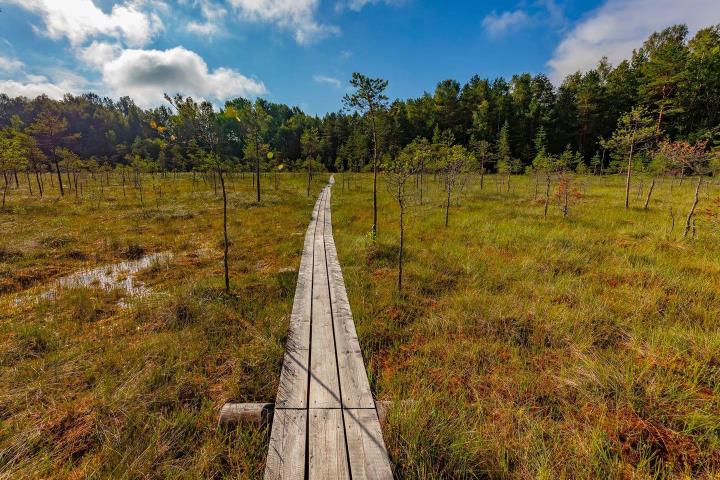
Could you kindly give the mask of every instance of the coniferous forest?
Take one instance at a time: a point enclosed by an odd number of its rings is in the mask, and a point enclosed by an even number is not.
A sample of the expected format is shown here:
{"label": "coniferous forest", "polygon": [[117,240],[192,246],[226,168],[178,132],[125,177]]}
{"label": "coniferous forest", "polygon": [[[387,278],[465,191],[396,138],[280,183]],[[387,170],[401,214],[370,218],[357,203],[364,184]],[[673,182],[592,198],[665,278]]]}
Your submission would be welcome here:
{"label": "coniferous forest", "polygon": [[[635,109],[638,116],[655,130],[651,143],[657,144],[662,140],[707,141],[711,147],[720,137],[720,26],[707,27],[689,39],[686,26],[677,25],[653,34],[630,57],[615,66],[600,58],[595,69],[570,75],[557,87],[543,74],[520,73],[509,78],[486,79],[476,75],[463,84],[453,78],[439,82],[433,91],[416,98],[381,102],[377,117],[377,146],[380,154],[394,157],[418,136],[437,143],[443,137],[476,153],[479,148],[488,154],[484,169],[521,173],[530,166],[541,148],[552,155],[572,151],[572,167],[597,173],[620,171],[624,153],[611,147],[613,133],[622,128],[622,117]],[[26,171],[112,169],[119,166],[140,165],[147,171],[187,171],[204,169],[206,153],[213,148],[237,170],[254,170],[258,154],[264,171],[275,168],[304,169],[309,153],[303,150],[303,134],[312,144],[312,161],[329,171],[363,171],[372,164],[373,136],[361,115],[366,112],[348,109],[318,117],[308,115],[300,109],[259,99],[254,102],[241,98],[226,102],[217,118],[219,132],[212,146],[196,136],[191,111],[214,110],[212,105],[187,98],[169,96],[167,105],[143,111],[128,97],[116,101],[93,94],[68,95],[60,102],[42,96],[34,99],[12,98],[0,93],[0,124],[3,142],[19,141],[22,151],[33,153],[14,157],[7,146],[2,157],[3,173]],[[651,164],[650,155],[640,155],[637,162]]]}

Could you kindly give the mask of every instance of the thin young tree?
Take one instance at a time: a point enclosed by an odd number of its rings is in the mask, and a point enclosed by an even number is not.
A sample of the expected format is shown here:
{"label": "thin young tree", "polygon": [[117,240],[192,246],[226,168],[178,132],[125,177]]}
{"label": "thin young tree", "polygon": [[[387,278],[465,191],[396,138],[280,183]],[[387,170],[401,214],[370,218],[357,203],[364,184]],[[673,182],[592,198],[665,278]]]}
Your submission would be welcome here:
{"label": "thin young tree", "polygon": [[472,136],[471,135],[470,145],[473,153],[477,161],[480,175],[480,189],[483,190],[484,186],[484,177],[486,170],[486,166],[489,162],[491,158],[491,154],[490,143],[485,140],[479,140]]}
{"label": "thin young tree", "polygon": [[224,159],[221,146],[226,143],[226,138],[223,133],[222,120],[233,119],[240,122],[239,114],[232,105],[228,105],[225,110],[219,113],[215,112],[212,104],[206,101],[199,104],[188,97],[184,99],[179,95],[173,98],[166,95],[166,99],[176,108],[183,121],[170,124],[174,129],[160,132],[160,127],[157,128],[159,132],[166,135],[171,141],[197,145],[204,166],[219,177],[223,201],[223,256],[225,291],[230,294],[229,255],[229,247],[227,209],[227,196],[225,176],[230,167],[229,160]]}
{"label": "thin young tree", "polygon": [[655,188],[657,177],[661,177],[669,172],[673,170],[670,160],[667,155],[668,146],[669,142],[665,139],[652,154],[652,159],[647,168],[652,177],[651,182],[646,197],[644,205],[645,210],[649,209],[651,199]]}
{"label": "thin young tree", "polygon": [[660,144],[660,151],[672,169],[680,170],[684,174],[693,175],[697,175],[697,181],[694,192],[693,202],[688,214],[686,221],[683,237],[686,237],[691,230],[696,209],[699,202],[700,191],[703,183],[704,177],[709,171],[709,162],[710,158],[707,150],[708,140],[702,140],[692,144],[686,141],[679,141],[673,142],[665,141]]}
{"label": "thin young tree", "polygon": [[563,214],[563,218],[569,216],[569,209],[571,201],[579,197],[579,191],[572,185],[572,170],[575,165],[583,165],[577,154],[572,151],[570,145],[567,145],[563,153],[558,157],[553,159],[552,168],[558,175],[558,186],[556,194],[556,198]]}
{"label": "thin young tree", "polygon": [[60,192],[63,197],[65,193],[60,170],[61,158],[58,153],[58,149],[62,146],[66,146],[74,140],[80,137],[77,135],[67,135],[68,123],[66,119],[61,117],[55,113],[47,110],[43,110],[36,119],[28,128],[28,132],[35,137],[40,145],[48,155],[52,163],[55,167]]}
{"label": "thin young tree", "polygon": [[343,102],[347,108],[361,112],[366,118],[370,125],[373,143],[373,218],[372,233],[373,239],[377,238],[377,185],[379,153],[378,115],[387,107],[388,97],[384,94],[389,81],[377,78],[370,78],[355,71],[349,84],[356,90],[351,94],[345,95]]}
{"label": "thin young tree", "polygon": [[12,129],[4,129],[0,135],[0,170],[2,171],[4,179],[4,186],[2,196],[2,210],[6,205],[6,199],[10,186],[11,182],[8,177],[11,173],[26,167],[28,153],[18,136],[16,131]]}
{"label": "thin young tree", "polygon": [[19,140],[27,153],[28,170],[32,171],[34,175],[39,195],[41,199],[44,194],[44,186],[41,180],[41,176],[44,166],[47,162],[47,158],[38,144],[37,140],[33,137],[25,133],[19,133]]}
{"label": "thin young tree", "polygon": [[405,224],[405,214],[408,204],[408,200],[407,183],[410,178],[417,173],[421,165],[420,160],[422,157],[417,154],[417,144],[412,143],[404,148],[399,155],[389,160],[385,166],[385,177],[388,187],[398,204],[399,210],[399,227],[400,231],[398,261],[398,278],[397,285],[399,294],[402,294],[403,279]]}
{"label": "thin young tree", "polygon": [[443,177],[445,190],[445,227],[449,226],[449,212],[453,194],[461,185],[469,163],[470,157],[466,149],[459,145],[454,145],[450,147],[446,147],[446,152],[443,156],[443,162],[441,168],[441,172]]}
{"label": "thin young tree", "polygon": [[498,137],[497,158],[497,162],[498,172],[506,177],[506,186],[508,193],[510,190],[510,176],[518,171],[519,165],[518,160],[513,158],[511,150],[509,132],[509,124],[507,120],[501,130]]}
{"label": "thin young tree", "polygon": [[320,135],[318,129],[314,127],[311,127],[303,132],[301,136],[301,145],[303,154],[306,160],[307,174],[307,196],[310,197],[311,185],[313,175],[314,159],[320,151]]}
{"label": "thin young tree", "polygon": [[543,149],[538,152],[533,160],[532,164],[533,168],[538,175],[544,176],[545,180],[544,218],[547,218],[550,201],[550,196],[552,184],[552,179],[553,175],[556,170],[557,160],[553,155],[549,154]]}
{"label": "thin young tree", "polygon": [[412,151],[415,156],[415,161],[417,164],[416,172],[419,197],[419,204],[423,205],[424,181],[424,174],[425,170],[434,157],[434,151],[433,147],[427,139],[421,137],[413,141],[414,146]]}
{"label": "thin young tree", "polygon": [[625,199],[625,208],[629,209],[629,204],[632,174],[633,170],[633,162],[638,151],[649,147],[656,136],[656,125],[654,120],[649,116],[645,107],[633,107],[631,111],[621,117],[618,123],[617,129],[613,132],[612,136],[606,143],[607,147],[616,154],[617,158],[627,157]]}
{"label": "thin young tree", "polygon": [[225,290],[226,294],[230,294],[229,254],[228,218],[228,202],[225,175],[233,168],[228,158],[223,159],[218,153],[208,153],[205,160],[208,167],[217,174],[220,181],[223,203],[223,256],[224,278]]}
{"label": "thin young tree", "polygon": [[255,164],[256,192],[257,202],[261,202],[261,194],[260,175],[261,155],[260,151],[261,147],[264,143],[264,138],[268,130],[270,118],[261,99],[257,99],[254,103],[248,103],[243,109],[241,113],[242,122],[245,130],[248,143],[255,149]]}

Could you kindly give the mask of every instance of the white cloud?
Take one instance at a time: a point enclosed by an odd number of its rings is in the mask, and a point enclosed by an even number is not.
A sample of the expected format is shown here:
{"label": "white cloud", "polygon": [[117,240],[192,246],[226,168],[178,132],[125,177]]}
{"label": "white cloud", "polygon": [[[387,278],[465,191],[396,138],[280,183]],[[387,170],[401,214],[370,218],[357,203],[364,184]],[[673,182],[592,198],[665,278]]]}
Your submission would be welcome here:
{"label": "white cloud", "polygon": [[41,95],[46,95],[51,98],[56,99],[62,99],[66,93],[78,94],[85,84],[85,80],[69,72],[57,71],[54,79],[51,80],[44,76],[27,74],[22,79],[16,80],[0,80],[0,93],[4,93],[11,97],[23,96],[29,98],[35,98]]}
{"label": "white cloud", "polygon": [[6,94],[10,97],[25,97],[33,99],[41,95],[46,95],[51,98],[56,99],[62,99],[64,95],[68,90],[55,84],[48,82],[23,82],[12,80],[0,80],[0,92]]}
{"label": "white cloud", "polygon": [[122,50],[121,45],[95,41],[88,46],[83,48],[78,51],[78,57],[86,64],[91,67],[100,69],[107,63],[118,57]]}
{"label": "white cloud", "polygon": [[114,96],[129,95],[144,107],[163,103],[163,95],[166,91],[170,95],[177,93],[198,98],[221,101],[236,96],[256,96],[265,93],[266,89],[263,83],[247,77],[232,69],[222,68],[210,71],[205,61],[197,54],[182,47],[178,47],[168,50],[125,50],[119,57],[103,66],[102,77],[104,83]]}
{"label": "white cloud", "polygon": [[405,0],[347,0],[345,1],[341,1],[336,4],[336,10],[340,11],[346,8],[357,12],[361,10],[368,5],[372,5],[380,3],[384,3],[390,5],[399,5],[405,2]]}
{"label": "white cloud", "polygon": [[292,31],[297,42],[302,44],[306,44],[318,39],[340,33],[339,27],[319,23],[315,17],[320,0],[229,0],[242,19],[248,21],[272,23],[281,28]]}
{"label": "white cloud", "polygon": [[187,23],[186,28],[189,32],[197,35],[210,37],[218,34],[221,30],[221,26],[217,23],[209,21],[202,22],[191,21]]}
{"label": "white cloud", "polygon": [[332,77],[320,75],[314,75],[313,80],[317,83],[322,83],[331,85],[337,88],[341,88],[342,84],[342,83],[339,79]]}
{"label": "white cloud", "polygon": [[24,66],[23,62],[13,58],[9,58],[0,56],[0,72],[4,72],[9,73],[17,71],[23,68]]}
{"label": "white cloud", "polygon": [[[81,63],[95,71],[99,78],[90,84],[85,78],[64,70],[40,69],[41,75],[36,75],[17,60],[0,56],[0,72],[8,72],[7,78],[0,81],[0,91],[9,95],[34,97],[44,93],[53,98],[62,98],[65,93],[77,94],[91,87],[100,94],[115,97],[129,95],[141,105],[148,107],[164,103],[164,93],[173,94],[178,93],[200,99],[220,101],[237,96],[254,97],[267,92],[263,82],[248,77],[231,68],[219,68],[211,70],[201,56],[180,46],[166,50],[155,50],[136,48],[150,42],[163,27],[158,15],[170,15],[169,5],[160,0],[114,0],[111,8],[102,10],[96,6],[97,0],[7,0],[39,15],[47,28],[41,33],[55,40],[68,39],[73,52]],[[228,13],[227,9],[214,0],[177,0],[179,4],[198,6],[205,22],[189,26],[197,33],[213,34],[221,27]]]}
{"label": "white cloud", "polygon": [[[114,5],[107,14],[97,6],[93,0],[5,0],[40,16],[45,24],[45,29],[35,29],[53,39],[67,38],[74,47],[80,45],[89,39],[101,36],[108,36],[123,40],[127,45],[135,47],[146,45],[164,26],[159,16],[155,13],[144,9],[145,2],[141,0],[129,0]],[[168,7],[162,2],[154,2],[153,6],[162,10]]]}
{"label": "white cloud", "polygon": [[514,12],[506,11],[499,14],[493,12],[483,18],[482,25],[487,30],[490,35],[499,35],[514,27],[527,23],[531,19],[523,10],[515,10]]}
{"label": "white cloud", "polygon": [[688,25],[691,33],[701,28],[717,23],[720,19],[720,0],[607,0],[603,5],[569,31],[557,47],[548,65],[551,70],[550,76],[554,82],[559,83],[568,74],[593,68],[603,56],[607,56],[612,63],[616,63],[630,56],[633,50],[641,46],[642,42],[653,32],[675,24],[684,23]]}
{"label": "white cloud", "polygon": [[218,35],[223,29],[223,23],[228,14],[227,10],[224,6],[209,0],[195,0],[193,5],[199,8],[204,21],[200,22],[195,20],[190,21],[186,26],[188,31],[195,34],[208,37]]}

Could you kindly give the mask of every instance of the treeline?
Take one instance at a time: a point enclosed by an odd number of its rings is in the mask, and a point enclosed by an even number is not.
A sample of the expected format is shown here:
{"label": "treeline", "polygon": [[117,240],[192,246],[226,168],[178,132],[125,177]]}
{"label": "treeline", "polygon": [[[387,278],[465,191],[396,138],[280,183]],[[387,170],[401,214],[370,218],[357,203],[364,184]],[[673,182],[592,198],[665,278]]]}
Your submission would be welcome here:
{"label": "treeline", "polygon": [[[541,143],[550,155],[572,150],[576,165],[600,172],[622,168],[622,158],[613,158],[607,145],[624,115],[639,106],[652,123],[656,139],[704,141],[713,146],[720,138],[720,25],[703,29],[690,39],[685,25],[677,25],[650,36],[631,58],[612,67],[605,58],[591,71],[569,75],[557,89],[544,74],[523,74],[490,80],[475,76],[462,86],[457,80],[442,80],[433,92],[414,99],[379,102],[371,130],[365,111],[330,113],[321,118],[307,115],[298,108],[259,99],[255,103],[241,98],[227,102],[217,118],[220,125],[211,143],[198,137],[192,118],[181,113],[183,108],[197,111],[212,109],[211,105],[177,97],[168,99],[168,105],[144,111],[128,97],[115,101],[92,94],[66,97],[60,102],[42,96],[35,99],[12,98],[0,93],[0,165],[7,179],[8,172],[83,169],[105,169],[142,164],[146,169],[164,171],[187,171],[205,168],[207,150],[232,161],[233,168],[246,170],[280,168],[295,169],[306,168],[308,156],[319,169],[360,171],[371,167],[376,154],[394,157],[416,138],[434,139],[451,137],[455,143],[473,150],[473,146],[485,141],[494,155],[510,158],[513,172],[521,172],[532,165]],[[494,171],[498,162],[487,161],[486,168]]]}

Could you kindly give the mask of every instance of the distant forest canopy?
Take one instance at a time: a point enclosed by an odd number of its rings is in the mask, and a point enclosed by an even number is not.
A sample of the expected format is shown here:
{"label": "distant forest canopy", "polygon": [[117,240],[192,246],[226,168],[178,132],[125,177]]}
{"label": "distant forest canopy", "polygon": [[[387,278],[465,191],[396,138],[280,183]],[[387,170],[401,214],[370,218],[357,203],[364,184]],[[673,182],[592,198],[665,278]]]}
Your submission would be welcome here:
{"label": "distant forest canopy", "polygon": [[[658,130],[658,138],[708,141],[710,146],[720,142],[720,25],[701,30],[689,40],[687,26],[677,25],[651,35],[630,58],[613,67],[603,58],[594,70],[568,75],[557,89],[545,75],[522,74],[490,80],[474,76],[464,85],[453,79],[440,82],[432,92],[413,99],[393,101],[376,113],[379,153],[393,156],[416,138],[452,138],[455,143],[472,147],[471,143],[485,140],[496,152],[500,138],[509,139],[511,156],[518,161],[518,171],[534,161],[539,131],[549,153],[558,154],[571,147],[579,161],[589,164],[602,153],[601,140],[611,137],[622,115],[642,105]],[[182,115],[182,108],[212,113],[212,106],[179,97],[169,98],[168,105],[144,111],[128,97],[115,101],[92,94],[65,97],[61,102],[42,96],[35,99],[13,98],[0,94],[0,139],[24,134],[28,153],[43,170],[74,161],[106,168],[143,161],[151,170],[184,171],[203,168],[203,154],[209,150],[233,162],[236,169],[253,169],[256,157],[262,157],[264,170],[282,165],[293,170],[306,163],[307,151],[328,170],[364,170],[373,160],[373,139],[367,123],[360,114],[348,112],[329,113],[321,118],[305,114],[301,109],[260,99],[255,102],[240,98],[227,102],[217,118],[220,138],[207,142],[193,134],[192,121]],[[317,137],[316,148],[307,148],[302,134],[307,138]],[[613,166],[611,157],[602,155],[605,168]]]}

